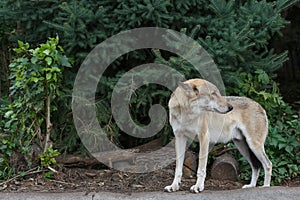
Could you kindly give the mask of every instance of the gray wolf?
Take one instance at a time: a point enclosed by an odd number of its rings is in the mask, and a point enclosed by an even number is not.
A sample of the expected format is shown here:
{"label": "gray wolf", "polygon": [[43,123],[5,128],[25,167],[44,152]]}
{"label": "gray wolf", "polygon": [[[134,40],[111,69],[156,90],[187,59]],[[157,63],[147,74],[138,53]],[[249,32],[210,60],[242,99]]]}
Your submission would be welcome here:
{"label": "gray wolf", "polygon": [[182,170],[187,142],[189,138],[193,139],[196,137],[199,142],[199,159],[196,184],[191,187],[191,192],[199,193],[204,190],[204,183],[206,176],[207,161],[209,150],[209,146],[218,143],[226,143],[232,140],[239,151],[247,160],[251,166],[252,170],[252,175],[250,184],[243,186],[243,188],[255,187],[258,179],[260,168],[263,167],[265,174],[263,187],[269,187],[272,173],[272,164],[265,152],[264,145],[268,132],[268,119],[265,111],[257,102],[245,97],[222,96],[216,86],[206,80],[200,79],[191,79],[184,82],[179,82],[169,101],[169,120],[173,130],[175,137],[176,163],[175,176],[172,184],[165,187],[165,191],[172,192],[179,190],[182,174]]}

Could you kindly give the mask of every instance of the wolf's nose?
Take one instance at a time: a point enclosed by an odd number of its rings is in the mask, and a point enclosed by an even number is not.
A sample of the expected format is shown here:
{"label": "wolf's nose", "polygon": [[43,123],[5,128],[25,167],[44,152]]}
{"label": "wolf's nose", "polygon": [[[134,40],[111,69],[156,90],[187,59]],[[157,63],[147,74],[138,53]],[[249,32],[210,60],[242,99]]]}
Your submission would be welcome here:
{"label": "wolf's nose", "polygon": [[229,113],[232,109],[233,111],[233,106],[229,104],[228,107],[228,111]]}

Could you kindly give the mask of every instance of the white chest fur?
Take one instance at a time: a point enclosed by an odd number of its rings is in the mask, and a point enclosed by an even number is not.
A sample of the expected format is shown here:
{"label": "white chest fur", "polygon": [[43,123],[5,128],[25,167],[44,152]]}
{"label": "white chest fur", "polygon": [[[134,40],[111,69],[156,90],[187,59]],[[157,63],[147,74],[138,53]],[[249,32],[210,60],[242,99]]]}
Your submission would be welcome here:
{"label": "white chest fur", "polygon": [[[236,134],[233,128],[237,125],[230,119],[230,115],[226,115],[211,113],[208,114],[206,114],[206,117],[208,129],[207,129],[210,142],[213,143],[226,143],[235,137]],[[179,116],[170,115],[170,122],[174,132],[174,134],[179,135],[184,135],[192,139],[196,136],[200,134],[207,134],[201,132],[203,124],[203,117],[196,115],[188,115],[189,117],[182,118]]]}

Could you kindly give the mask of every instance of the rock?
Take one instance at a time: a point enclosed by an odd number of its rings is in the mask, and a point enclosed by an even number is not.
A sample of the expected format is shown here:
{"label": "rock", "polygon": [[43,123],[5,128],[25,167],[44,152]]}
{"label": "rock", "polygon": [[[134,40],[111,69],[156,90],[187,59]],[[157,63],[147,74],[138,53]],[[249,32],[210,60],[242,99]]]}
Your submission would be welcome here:
{"label": "rock", "polygon": [[227,153],[226,153],[222,155],[218,157],[217,157],[213,164],[211,171],[211,176],[213,179],[220,180],[225,180],[236,181],[238,177],[238,164],[235,158],[231,155]]}

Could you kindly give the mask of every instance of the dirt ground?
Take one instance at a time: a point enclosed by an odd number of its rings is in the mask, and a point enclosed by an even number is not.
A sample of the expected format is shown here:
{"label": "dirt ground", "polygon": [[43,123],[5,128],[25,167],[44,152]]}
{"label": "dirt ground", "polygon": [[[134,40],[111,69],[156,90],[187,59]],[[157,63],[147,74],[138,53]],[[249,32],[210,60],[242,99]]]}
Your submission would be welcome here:
{"label": "dirt ground", "polygon": [[[99,169],[71,168],[61,168],[58,173],[54,173],[53,179],[46,179],[43,172],[37,172],[30,175],[26,175],[25,177],[15,179],[0,185],[0,192],[77,192],[84,192],[88,193],[93,192],[115,192],[129,194],[136,192],[143,192],[162,191],[165,186],[172,183],[174,171],[174,166],[171,165],[167,168],[155,172],[143,174],[134,174],[121,172],[109,169]],[[238,182],[214,180],[208,177],[205,184],[206,190],[228,190],[241,188],[244,183]],[[181,190],[186,191],[195,183],[196,179],[194,178],[184,178],[182,183]],[[300,186],[300,176],[292,181],[284,183],[285,186]]]}

